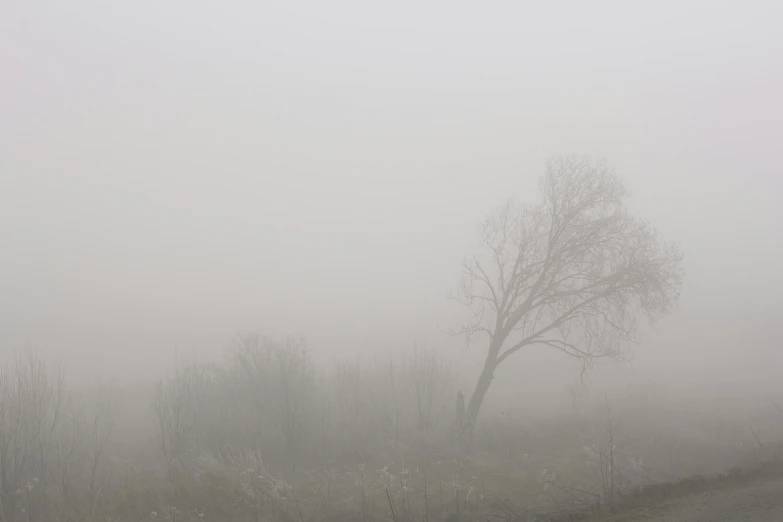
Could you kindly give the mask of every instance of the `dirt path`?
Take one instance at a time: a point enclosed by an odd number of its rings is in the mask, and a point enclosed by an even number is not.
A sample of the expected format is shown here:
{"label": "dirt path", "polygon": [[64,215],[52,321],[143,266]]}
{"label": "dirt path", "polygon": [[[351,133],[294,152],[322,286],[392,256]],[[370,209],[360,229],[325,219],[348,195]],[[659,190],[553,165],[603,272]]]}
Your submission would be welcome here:
{"label": "dirt path", "polygon": [[774,481],[760,482],[737,488],[715,489],[679,499],[663,505],[631,512],[610,520],[617,522],[646,521],[655,522],[730,522],[741,521],[764,522],[783,522],[783,478]]}

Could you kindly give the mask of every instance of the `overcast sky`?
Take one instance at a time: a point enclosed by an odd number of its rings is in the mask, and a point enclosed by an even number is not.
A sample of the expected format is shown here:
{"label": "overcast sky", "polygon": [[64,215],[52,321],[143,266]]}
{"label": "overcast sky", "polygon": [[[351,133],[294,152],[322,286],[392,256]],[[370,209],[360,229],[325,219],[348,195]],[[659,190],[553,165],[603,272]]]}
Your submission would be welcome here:
{"label": "overcast sky", "polygon": [[783,252],[783,160],[780,153],[783,121],[783,8],[775,2],[541,2],[337,2],[71,1],[5,0],[0,7],[0,342],[6,355],[28,340],[42,350],[77,359],[99,354],[99,367],[119,355],[124,369],[175,343],[222,347],[237,330],[260,329],[277,335],[296,330],[325,345],[363,346],[410,342],[414,338],[443,342],[436,327],[454,316],[446,294],[455,287],[461,259],[476,247],[476,223],[506,196],[533,201],[547,155],[578,151],[607,157],[633,192],[631,207],[658,227],[663,238],[681,242],[687,271],[681,308],[669,322],[673,332],[691,331],[700,344],[727,338],[745,330],[764,331],[779,321]]}

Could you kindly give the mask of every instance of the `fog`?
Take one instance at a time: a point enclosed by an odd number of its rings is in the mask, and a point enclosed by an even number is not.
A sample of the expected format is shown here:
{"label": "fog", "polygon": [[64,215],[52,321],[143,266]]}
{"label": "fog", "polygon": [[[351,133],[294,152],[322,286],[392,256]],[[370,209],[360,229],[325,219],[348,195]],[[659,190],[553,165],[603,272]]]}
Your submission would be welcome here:
{"label": "fog", "polygon": [[[461,387],[468,395],[487,350],[483,339],[465,347],[464,338],[444,333],[465,320],[465,308],[447,297],[458,288],[462,259],[478,250],[477,224],[507,198],[539,203],[538,181],[551,154],[576,153],[606,157],[631,192],[628,208],[682,248],[685,275],[679,304],[635,347],[633,363],[603,363],[589,374],[596,387],[645,382],[715,399],[719,391],[742,390],[755,397],[780,397],[781,341],[779,322],[783,253],[783,162],[779,150],[783,117],[783,36],[778,28],[783,9],[778,3],[680,2],[535,5],[397,2],[384,5],[355,2],[266,3],[9,1],[0,8],[0,355],[8,360],[29,344],[46,360],[61,360],[72,383],[90,383],[99,375],[127,385],[157,378],[170,368],[176,352],[218,361],[239,332],[260,332],[268,336],[302,335],[318,361],[362,353],[363,360],[424,345],[445,353],[459,370]],[[578,367],[564,355],[538,348],[517,353],[499,373],[488,398],[499,405],[535,396],[542,412],[545,397],[563,401],[564,386],[579,379]]]}
{"label": "fog", "polygon": [[451,343],[437,334],[454,312],[445,296],[454,288],[461,258],[475,249],[475,223],[505,197],[531,198],[545,158],[555,152],[584,152],[609,157],[633,192],[632,205],[668,238],[684,244],[688,277],[672,340],[683,346],[727,344],[725,352],[764,348],[752,342],[740,348],[728,338],[740,326],[760,336],[769,332],[780,287],[781,161],[774,146],[783,117],[781,47],[775,24],[780,8],[772,2],[749,7],[708,4],[547,8],[398,5],[381,9],[354,4],[263,7],[244,4],[231,9],[202,3],[135,2],[122,6],[83,2],[73,6],[11,1],[2,18],[2,238],[2,331],[5,350],[20,346],[26,339],[40,348],[112,367],[109,357],[124,353],[122,367],[144,369],[141,360],[175,344],[211,349],[240,330],[305,333],[315,347],[370,349],[368,341]]}

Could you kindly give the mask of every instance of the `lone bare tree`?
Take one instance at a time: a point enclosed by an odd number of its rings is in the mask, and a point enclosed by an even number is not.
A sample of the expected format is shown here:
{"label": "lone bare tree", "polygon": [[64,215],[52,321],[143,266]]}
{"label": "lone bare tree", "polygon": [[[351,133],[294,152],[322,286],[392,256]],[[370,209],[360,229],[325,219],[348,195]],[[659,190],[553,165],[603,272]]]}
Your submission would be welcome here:
{"label": "lone bare tree", "polygon": [[585,156],[568,155],[551,157],[539,184],[542,200],[538,205],[521,205],[509,200],[480,224],[481,252],[465,261],[459,299],[473,311],[472,320],[459,330],[470,341],[475,335],[486,335],[488,348],[484,366],[466,410],[466,422],[473,427],[497,367],[510,356],[526,346],[545,345],[578,359],[584,372],[598,358],[622,359],[636,338],[638,317],[645,317],[651,322],[666,314],[678,300],[683,274],[680,267],[682,256],[678,246],[660,242],[655,231],[649,224],[630,215],[622,204],[628,194],[620,179],[605,161]]}

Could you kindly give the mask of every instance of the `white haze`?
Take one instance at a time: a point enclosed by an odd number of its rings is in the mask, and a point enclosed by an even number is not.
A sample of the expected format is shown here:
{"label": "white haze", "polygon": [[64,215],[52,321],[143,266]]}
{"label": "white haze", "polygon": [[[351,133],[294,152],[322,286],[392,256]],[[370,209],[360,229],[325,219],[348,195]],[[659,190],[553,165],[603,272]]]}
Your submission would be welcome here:
{"label": "white haze", "polygon": [[[305,334],[316,354],[375,353],[427,343],[469,360],[481,345],[462,352],[462,341],[440,333],[462,316],[447,294],[456,287],[461,260],[477,246],[476,223],[506,196],[536,202],[536,182],[548,155],[565,151],[608,157],[634,193],[629,205],[684,250],[686,275],[680,308],[636,350],[635,370],[657,379],[718,384],[774,383],[782,363],[779,328],[783,251],[783,161],[779,152],[783,119],[783,10],[778,2],[561,3],[534,7],[533,3],[394,2],[383,5],[360,2],[58,2],[7,0],[0,7],[0,347],[5,358],[29,343],[42,353],[61,358],[76,379],[102,373],[131,381],[157,374],[176,348],[215,357],[237,331],[258,330],[277,336],[291,332]],[[577,378],[573,364],[560,357],[521,353],[515,357],[520,378],[498,378],[498,387],[545,385],[556,373],[564,380]],[[627,372],[615,366],[598,373]]]}

